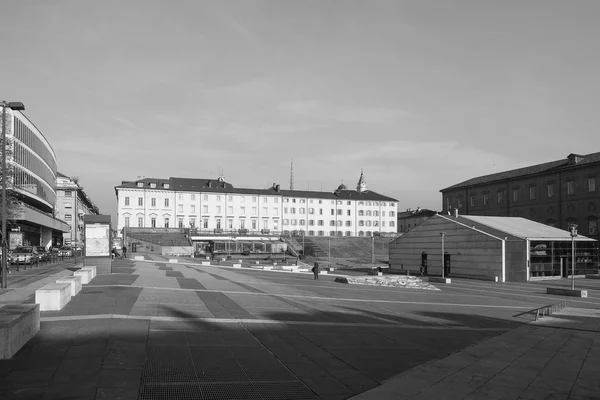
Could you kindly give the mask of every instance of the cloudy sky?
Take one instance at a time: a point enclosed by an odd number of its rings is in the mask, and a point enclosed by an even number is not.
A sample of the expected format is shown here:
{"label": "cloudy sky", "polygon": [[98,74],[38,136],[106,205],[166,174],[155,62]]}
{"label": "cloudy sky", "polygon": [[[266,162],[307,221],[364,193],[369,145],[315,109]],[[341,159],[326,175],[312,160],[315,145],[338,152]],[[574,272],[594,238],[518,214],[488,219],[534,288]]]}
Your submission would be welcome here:
{"label": "cloudy sky", "polygon": [[588,154],[600,150],[598,135],[600,72],[600,1],[456,0],[375,1],[277,0],[271,1],[31,0],[4,2],[0,8],[0,35],[4,38],[0,77],[0,99],[25,102],[27,115],[50,141],[57,155],[60,173],[80,177],[80,182],[104,214],[116,214],[115,185],[142,177],[217,177],[222,171],[227,181],[238,187],[266,187],[274,181],[289,189],[290,162],[293,158],[295,188],[330,191],[343,182],[353,188],[363,168],[369,189],[400,199],[400,207],[441,209],[440,189],[478,175],[564,158],[570,153]]}

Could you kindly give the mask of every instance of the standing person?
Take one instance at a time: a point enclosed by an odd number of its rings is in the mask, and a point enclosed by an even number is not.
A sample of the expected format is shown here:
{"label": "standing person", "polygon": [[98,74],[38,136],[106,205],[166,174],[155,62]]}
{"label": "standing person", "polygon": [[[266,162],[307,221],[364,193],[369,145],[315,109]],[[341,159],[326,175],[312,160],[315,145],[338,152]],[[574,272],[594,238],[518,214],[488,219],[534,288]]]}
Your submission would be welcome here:
{"label": "standing person", "polygon": [[123,253],[121,258],[126,258],[126,254],[127,248],[125,245],[123,245],[122,250]]}
{"label": "standing person", "polygon": [[318,280],[319,270],[319,264],[316,260],[312,269],[312,271],[314,275],[314,280]]}

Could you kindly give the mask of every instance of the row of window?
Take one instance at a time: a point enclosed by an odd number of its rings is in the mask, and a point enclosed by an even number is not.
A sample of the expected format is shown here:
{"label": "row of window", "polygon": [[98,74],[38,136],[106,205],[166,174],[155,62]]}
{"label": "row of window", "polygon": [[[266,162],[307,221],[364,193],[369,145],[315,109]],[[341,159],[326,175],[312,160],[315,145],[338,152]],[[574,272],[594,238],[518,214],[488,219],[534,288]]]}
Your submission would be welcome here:
{"label": "row of window", "polygon": [[39,180],[38,178],[32,175],[27,171],[23,170],[20,166],[15,166],[13,182],[15,187],[33,194],[45,200],[51,204],[54,204],[55,200],[55,195],[50,186],[44,181]]}
{"label": "row of window", "polygon": [[17,118],[14,118],[14,137],[31,149],[45,161],[52,171],[57,171],[57,164],[53,154],[44,141],[41,140],[36,133],[35,133],[21,121]]}
{"label": "row of window", "polygon": [[[379,211],[363,210],[358,210],[358,216],[379,216]],[[296,214],[296,207],[284,207],[284,214]],[[209,205],[203,205],[202,211],[204,215],[209,213]],[[184,205],[180,204],[177,207],[177,213],[184,213]],[[240,215],[246,215],[246,206],[240,206]],[[189,209],[192,214],[196,213],[196,205],[190,205]],[[216,214],[222,214],[222,206],[218,205],[216,206]],[[151,203],[150,207],[156,207],[156,198],[151,198]],[[301,207],[298,210],[299,214],[305,214],[307,209]],[[143,206],[143,198],[138,196],[138,206]],[[164,206],[169,208],[169,198],[164,198]],[[263,215],[268,215],[268,208],[263,206],[262,211]],[[233,206],[228,206],[228,214],[233,214],[234,210]],[[257,215],[257,207],[251,207],[252,215]],[[130,206],[130,201],[129,197],[125,197],[125,206]],[[273,215],[279,215],[279,208],[273,208]],[[313,208],[308,208],[308,214],[315,214],[315,209]],[[394,218],[395,212],[393,211],[389,211],[389,216]],[[352,214],[352,210],[346,210],[346,215],[351,216]],[[343,215],[343,210],[339,209],[337,211],[337,215]],[[329,214],[334,215],[336,214],[335,209],[331,209]],[[323,215],[323,208],[318,209],[319,215]],[[386,212],[381,210],[381,216],[385,218]]]}
{"label": "row of window", "polygon": [[[366,202],[360,201],[357,206],[385,206],[388,204],[384,202]],[[243,196],[236,196],[235,198],[240,200],[238,202],[245,203],[247,198]],[[291,202],[296,204],[296,199],[283,198],[283,202],[287,203]],[[216,202],[222,201],[226,196],[216,195]],[[184,195],[182,192],[177,195],[179,201],[184,201]],[[196,201],[196,194],[190,194],[190,201]],[[138,205],[143,205],[143,197],[138,197]],[[279,197],[274,197],[272,203],[279,204]],[[252,203],[257,203],[257,197],[254,196],[250,198]],[[209,196],[205,194],[203,197],[203,201],[209,201]],[[227,196],[230,203],[234,201],[234,197],[235,196]],[[263,203],[268,203],[269,197],[263,197]],[[129,197],[125,197],[125,205],[129,205]],[[165,207],[168,207],[169,198],[165,198]],[[298,199],[301,204],[305,203],[307,199]],[[151,201],[153,201],[155,207],[156,199],[152,197]],[[343,201],[339,200],[337,202],[338,205],[343,204]],[[352,201],[347,201],[348,206],[352,205]],[[394,207],[394,203],[389,203],[389,207]],[[308,201],[311,205],[313,202],[313,198]],[[322,200],[318,200],[318,204],[322,204]],[[331,200],[331,204],[335,204],[335,200]]]}
{"label": "row of window", "polygon": [[[303,219],[296,220],[296,219],[289,220],[287,219],[283,219],[283,225],[296,225],[305,226],[308,221],[308,226],[314,226],[316,221],[316,226],[324,226],[324,220],[309,220],[307,221]],[[349,227],[352,226],[352,221],[343,221],[339,220],[335,221],[331,220],[333,221],[329,221],[329,226],[345,226]],[[359,220],[358,222],[358,226],[379,226],[379,221]],[[393,221],[389,221],[389,227],[395,227],[395,222]],[[381,221],[381,226],[384,227],[386,226],[386,221]]]}
{"label": "row of window", "polygon": [[[305,226],[307,221],[302,219],[298,220],[293,220],[283,219],[283,226],[295,225]],[[358,226],[379,226],[379,221],[366,221],[360,220],[358,222]],[[324,225],[324,220],[308,220],[308,226],[315,226],[315,221],[319,227]],[[202,218],[202,227],[208,230],[209,224],[209,218]],[[163,227],[168,228],[170,225],[170,217],[163,217]],[[157,227],[157,217],[151,217],[150,222],[150,227]],[[222,218],[216,218],[216,229],[222,229]],[[230,230],[234,228],[234,219],[227,219],[227,225]],[[189,218],[189,226],[192,228],[196,227],[196,218]],[[330,221],[330,226],[342,226],[343,221]],[[257,229],[257,219],[250,220],[251,229]],[[246,221],[242,219],[239,222],[239,229],[246,229]],[[138,217],[138,227],[144,227],[144,217]],[[184,218],[178,218],[178,228],[184,228]],[[125,216],[124,220],[125,224],[125,227],[130,227],[130,216]],[[268,219],[263,219],[263,229],[268,229]],[[274,229],[278,231],[278,221],[274,220],[273,225]],[[351,221],[345,221],[345,226],[352,226]],[[388,226],[394,227],[396,222],[390,221]],[[383,221],[380,226],[385,227],[385,221]]]}
{"label": "row of window", "polygon": [[14,161],[18,164],[34,173],[52,186],[56,183],[56,178],[53,172],[44,161],[39,158],[29,149],[21,144],[15,141],[13,151]]}
{"label": "row of window", "polygon": [[[588,193],[596,192],[596,177],[587,177],[587,188]],[[546,195],[547,199],[552,199],[555,195],[555,183],[548,183],[546,186]],[[575,195],[575,180],[567,180],[566,183],[567,195]],[[528,200],[537,200],[537,186],[528,186]],[[518,202],[520,199],[521,189],[517,187],[512,189],[512,202]],[[504,190],[499,190],[496,194],[496,200],[497,204],[502,204],[504,201]],[[489,193],[483,193],[481,199],[484,206],[488,205],[490,198]],[[470,207],[477,207],[477,200],[476,195],[471,195],[469,200]],[[446,199],[446,209],[452,209],[453,201],[452,197],[448,196]],[[462,197],[457,197],[457,208],[462,208]]]}

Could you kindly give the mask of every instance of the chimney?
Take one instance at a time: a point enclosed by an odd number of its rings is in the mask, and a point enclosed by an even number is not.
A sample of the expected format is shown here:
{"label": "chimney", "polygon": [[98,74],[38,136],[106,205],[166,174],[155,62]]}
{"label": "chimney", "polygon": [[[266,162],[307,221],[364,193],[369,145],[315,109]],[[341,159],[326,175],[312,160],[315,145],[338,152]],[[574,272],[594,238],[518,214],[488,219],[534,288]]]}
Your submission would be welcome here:
{"label": "chimney", "polygon": [[455,208],[454,211],[454,215],[456,219],[458,216],[458,208]]}
{"label": "chimney", "polygon": [[208,188],[211,188],[212,186],[211,180],[210,179],[207,183]]}
{"label": "chimney", "polygon": [[280,185],[278,184],[276,184],[275,187],[276,192],[280,192]]}

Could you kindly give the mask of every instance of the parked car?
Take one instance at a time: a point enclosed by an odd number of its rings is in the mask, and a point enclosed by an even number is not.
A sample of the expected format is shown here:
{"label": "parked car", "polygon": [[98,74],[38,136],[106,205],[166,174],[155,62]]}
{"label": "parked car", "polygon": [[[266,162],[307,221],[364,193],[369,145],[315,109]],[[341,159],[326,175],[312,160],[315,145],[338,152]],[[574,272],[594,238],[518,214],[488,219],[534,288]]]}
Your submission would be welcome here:
{"label": "parked car", "polygon": [[43,246],[38,246],[35,248],[38,254],[39,260],[42,262],[46,262],[51,261],[51,253],[49,249],[47,249]]}
{"label": "parked car", "polygon": [[58,252],[58,256],[65,257],[71,257],[73,256],[73,252],[71,248],[72,247],[64,246],[60,248]]}
{"label": "parked car", "polygon": [[29,264],[31,265],[39,263],[39,258],[35,247],[31,246],[21,246],[14,249],[12,253],[11,260],[11,264]]}

